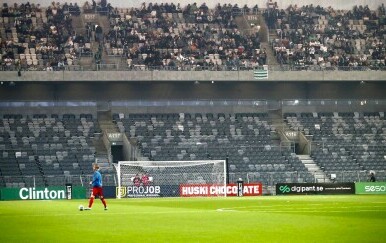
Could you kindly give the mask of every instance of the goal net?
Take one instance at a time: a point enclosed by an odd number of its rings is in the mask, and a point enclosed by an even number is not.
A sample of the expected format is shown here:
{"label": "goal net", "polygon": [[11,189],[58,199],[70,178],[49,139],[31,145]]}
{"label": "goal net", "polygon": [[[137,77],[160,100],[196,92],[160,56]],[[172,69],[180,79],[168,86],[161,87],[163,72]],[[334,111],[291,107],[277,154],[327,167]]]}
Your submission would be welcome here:
{"label": "goal net", "polygon": [[226,164],[225,160],[197,160],[195,161],[121,161],[115,165],[118,179],[117,198],[128,197],[162,197],[195,196],[226,196]]}

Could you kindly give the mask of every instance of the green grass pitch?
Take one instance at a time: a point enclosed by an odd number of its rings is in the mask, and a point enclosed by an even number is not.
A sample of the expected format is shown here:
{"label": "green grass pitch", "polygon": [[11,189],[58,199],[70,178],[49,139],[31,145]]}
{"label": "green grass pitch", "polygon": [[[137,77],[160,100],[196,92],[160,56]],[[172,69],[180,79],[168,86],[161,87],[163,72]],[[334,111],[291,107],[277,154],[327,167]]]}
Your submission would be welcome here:
{"label": "green grass pitch", "polygon": [[87,206],[87,200],[35,201],[0,201],[0,242],[162,242],[320,242],[386,242],[386,196],[358,195],[351,196],[279,196],[228,198],[155,198],[108,200],[109,211],[104,211],[101,201],[96,200],[91,211],[79,211],[77,206],[81,205]]}

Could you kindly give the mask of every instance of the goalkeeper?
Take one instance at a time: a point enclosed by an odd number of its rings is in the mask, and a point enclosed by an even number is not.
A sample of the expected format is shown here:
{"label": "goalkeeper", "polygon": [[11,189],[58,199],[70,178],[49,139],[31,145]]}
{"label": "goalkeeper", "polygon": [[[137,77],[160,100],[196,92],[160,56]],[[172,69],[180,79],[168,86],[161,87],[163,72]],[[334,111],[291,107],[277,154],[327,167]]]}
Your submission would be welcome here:
{"label": "goalkeeper", "polygon": [[89,200],[89,204],[88,208],[85,209],[87,210],[91,210],[95,197],[95,196],[99,196],[99,197],[102,202],[104,206],[104,209],[107,210],[107,205],[103,195],[102,180],[102,176],[100,172],[99,171],[99,165],[95,164],[93,164],[93,171],[94,169],[93,179],[90,183],[92,186],[92,192]]}

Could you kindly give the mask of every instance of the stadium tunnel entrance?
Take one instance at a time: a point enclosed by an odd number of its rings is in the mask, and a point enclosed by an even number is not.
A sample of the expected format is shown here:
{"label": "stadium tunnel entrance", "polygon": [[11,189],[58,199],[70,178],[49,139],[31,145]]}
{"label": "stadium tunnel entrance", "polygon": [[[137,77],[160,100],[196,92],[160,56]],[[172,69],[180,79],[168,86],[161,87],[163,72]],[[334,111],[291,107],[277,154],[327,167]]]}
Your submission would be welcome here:
{"label": "stadium tunnel entrance", "polygon": [[118,163],[120,161],[124,160],[123,151],[123,145],[119,144],[116,144],[112,143],[111,147],[111,151],[113,162],[114,163]]}

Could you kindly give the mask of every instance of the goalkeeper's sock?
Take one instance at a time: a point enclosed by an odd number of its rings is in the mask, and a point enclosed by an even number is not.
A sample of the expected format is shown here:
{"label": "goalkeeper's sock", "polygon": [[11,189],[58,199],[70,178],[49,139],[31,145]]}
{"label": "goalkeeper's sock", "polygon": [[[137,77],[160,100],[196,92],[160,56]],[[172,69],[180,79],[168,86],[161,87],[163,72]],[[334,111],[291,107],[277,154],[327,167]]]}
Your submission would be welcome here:
{"label": "goalkeeper's sock", "polygon": [[94,200],[94,199],[92,196],[89,201],[89,206],[87,207],[91,208],[93,204]]}

